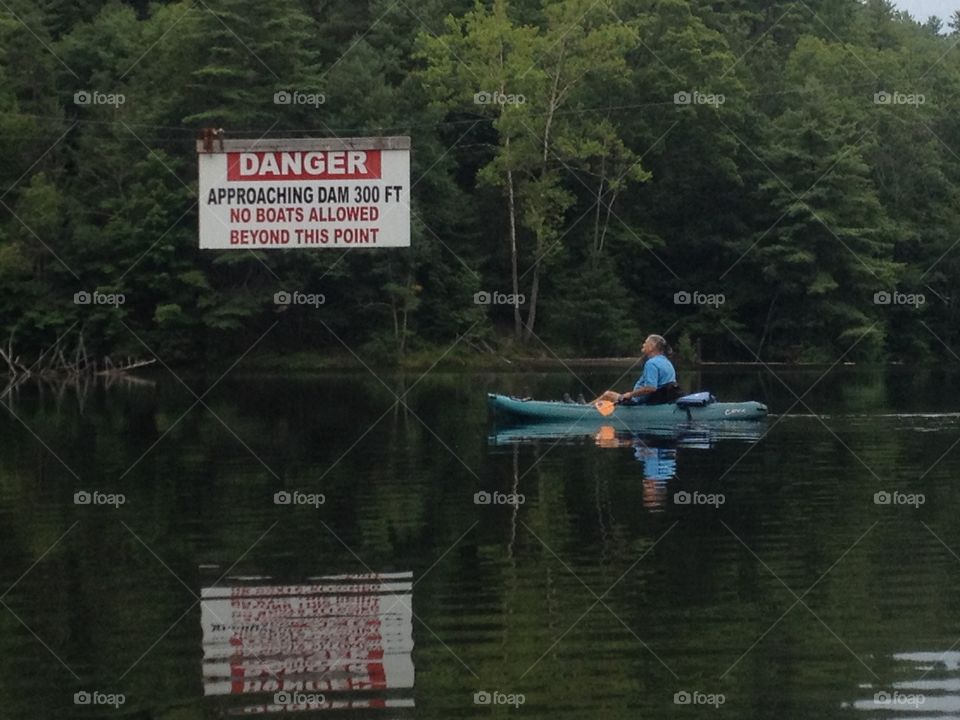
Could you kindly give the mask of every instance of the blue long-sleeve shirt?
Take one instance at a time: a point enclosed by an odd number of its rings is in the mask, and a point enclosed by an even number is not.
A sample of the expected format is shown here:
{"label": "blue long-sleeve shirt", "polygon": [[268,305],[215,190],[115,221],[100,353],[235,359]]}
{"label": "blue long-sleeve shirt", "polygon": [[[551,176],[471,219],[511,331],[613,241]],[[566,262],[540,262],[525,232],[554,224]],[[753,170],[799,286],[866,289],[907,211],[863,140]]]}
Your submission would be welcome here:
{"label": "blue long-sleeve shirt", "polygon": [[[676,381],[676,372],[672,363],[663,355],[656,355],[646,360],[641,377],[636,382],[633,389],[637,390],[643,387],[650,387],[658,389]],[[631,403],[639,404],[646,402],[646,396],[638,395],[630,399]]]}

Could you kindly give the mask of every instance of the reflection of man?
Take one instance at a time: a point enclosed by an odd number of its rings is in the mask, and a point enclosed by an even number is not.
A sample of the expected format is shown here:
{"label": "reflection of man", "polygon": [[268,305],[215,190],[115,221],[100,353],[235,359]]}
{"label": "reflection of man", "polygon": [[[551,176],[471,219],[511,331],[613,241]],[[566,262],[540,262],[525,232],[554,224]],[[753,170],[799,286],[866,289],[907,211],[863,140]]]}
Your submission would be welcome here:
{"label": "reflection of man", "polygon": [[672,448],[657,448],[644,445],[638,438],[634,445],[634,454],[636,459],[644,464],[644,475],[646,479],[667,481],[675,476],[676,470],[676,450]]}
{"label": "reflection of man", "polygon": [[662,510],[666,503],[668,481],[676,476],[676,449],[672,447],[652,447],[646,444],[640,436],[619,433],[611,426],[604,425],[594,434],[594,440],[598,447],[611,448],[633,446],[635,459],[643,464],[644,474],[642,497],[644,507],[653,510]]}
{"label": "reflection of man", "polygon": [[638,437],[634,445],[634,455],[638,462],[642,462],[644,466],[643,497],[643,506],[651,510],[662,510],[666,504],[667,494],[667,482],[676,475],[676,450],[672,448],[657,448],[644,445]]}

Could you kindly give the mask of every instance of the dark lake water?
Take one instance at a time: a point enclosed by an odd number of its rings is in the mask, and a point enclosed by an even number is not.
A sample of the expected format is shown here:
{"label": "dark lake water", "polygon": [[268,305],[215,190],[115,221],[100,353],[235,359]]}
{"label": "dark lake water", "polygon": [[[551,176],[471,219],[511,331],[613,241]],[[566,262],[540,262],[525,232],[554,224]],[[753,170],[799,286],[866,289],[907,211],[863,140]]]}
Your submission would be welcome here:
{"label": "dark lake water", "polygon": [[184,376],[202,402],[168,374],[149,384],[56,392],[23,387],[0,414],[0,718],[130,717],[181,720],[251,715],[298,718],[468,718],[492,715],[538,718],[922,718],[960,717],[960,411],[960,372],[840,367],[803,370],[721,369],[680,376],[687,389],[711,389],[720,399],[760,399],[775,413],[754,437],[645,437],[609,430],[563,438],[497,433],[487,418],[486,392],[501,391],[551,398],[610,387],[622,371],[409,375],[357,373],[287,377],[229,375],[203,396],[216,377]]}

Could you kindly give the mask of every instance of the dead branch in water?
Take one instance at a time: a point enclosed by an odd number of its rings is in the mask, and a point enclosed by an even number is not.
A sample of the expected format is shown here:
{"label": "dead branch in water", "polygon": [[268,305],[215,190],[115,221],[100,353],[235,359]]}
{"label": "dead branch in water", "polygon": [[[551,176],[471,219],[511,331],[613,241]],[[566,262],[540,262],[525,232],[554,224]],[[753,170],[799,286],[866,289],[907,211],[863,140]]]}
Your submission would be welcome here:
{"label": "dead branch in water", "polygon": [[99,361],[88,353],[82,329],[76,335],[73,346],[68,348],[64,337],[57,338],[54,344],[42,350],[34,363],[27,366],[14,348],[15,333],[11,331],[6,347],[0,346],[0,362],[7,367],[8,385],[0,397],[7,395],[11,390],[28,380],[35,380],[53,384],[74,383],[94,377],[105,377],[111,382],[118,379],[137,380],[126,373],[154,364],[156,359],[127,358],[116,365],[110,356],[105,356]]}

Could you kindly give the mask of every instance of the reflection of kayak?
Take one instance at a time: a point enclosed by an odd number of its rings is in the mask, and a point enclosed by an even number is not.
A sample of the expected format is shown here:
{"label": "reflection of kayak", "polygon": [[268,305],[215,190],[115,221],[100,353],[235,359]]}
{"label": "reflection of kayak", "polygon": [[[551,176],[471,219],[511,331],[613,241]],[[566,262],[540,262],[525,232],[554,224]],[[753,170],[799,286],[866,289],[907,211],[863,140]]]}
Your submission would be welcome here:
{"label": "reflection of kayak", "polygon": [[498,420],[515,423],[558,422],[599,425],[608,424],[640,429],[652,426],[666,427],[688,423],[707,423],[737,421],[755,421],[765,418],[768,411],[765,405],[756,401],[734,402],[711,402],[701,405],[686,405],[675,403],[649,406],[637,405],[619,405],[614,407],[612,414],[605,416],[593,405],[552,401],[541,401],[522,399],[495,394],[488,394],[488,403]]}
{"label": "reflection of kayak", "polygon": [[625,427],[617,422],[614,414],[614,419],[606,418],[604,423],[598,424],[595,420],[551,422],[535,422],[494,427],[488,438],[489,444],[502,446],[539,441],[575,442],[589,440],[602,447],[626,447],[638,443],[645,446],[655,446],[665,442],[672,446],[695,448],[710,448],[716,441],[727,440],[753,442],[760,441],[767,424],[760,421],[747,422],[715,421],[701,425],[696,423],[652,424],[642,427]]}

